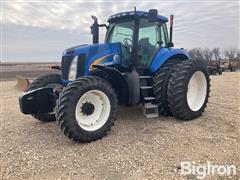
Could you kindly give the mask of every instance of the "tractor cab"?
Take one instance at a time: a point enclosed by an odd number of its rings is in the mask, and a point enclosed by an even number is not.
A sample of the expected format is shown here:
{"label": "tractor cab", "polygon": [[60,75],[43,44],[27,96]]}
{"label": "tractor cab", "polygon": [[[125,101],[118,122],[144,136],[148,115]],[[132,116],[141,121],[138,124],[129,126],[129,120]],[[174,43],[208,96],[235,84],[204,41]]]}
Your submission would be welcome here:
{"label": "tractor cab", "polygon": [[93,43],[98,43],[98,27],[103,26],[107,27],[107,31],[105,39],[105,43],[120,43],[121,49],[121,66],[123,67],[130,68],[134,67],[139,68],[149,69],[153,59],[157,52],[161,48],[167,48],[173,45],[169,42],[167,30],[166,26],[167,18],[162,16],[158,15],[156,10],[150,10],[149,12],[137,11],[126,12],[120,13],[113,15],[108,18],[109,25],[96,25],[97,21],[96,17],[93,17],[95,23],[91,26],[93,37]]}
{"label": "tractor cab", "polygon": [[122,66],[130,66],[135,65],[138,67],[143,67],[148,68],[150,65],[153,57],[160,48],[166,48],[169,41],[165,22],[169,21],[165,17],[156,15],[155,19],[150,19],[150,13],[140,11],[132,12],[126,12],[118,14],[112,16],[108,19],[109,27],[106,36],[105,42],[110,43],[121,42],[122,62]]}

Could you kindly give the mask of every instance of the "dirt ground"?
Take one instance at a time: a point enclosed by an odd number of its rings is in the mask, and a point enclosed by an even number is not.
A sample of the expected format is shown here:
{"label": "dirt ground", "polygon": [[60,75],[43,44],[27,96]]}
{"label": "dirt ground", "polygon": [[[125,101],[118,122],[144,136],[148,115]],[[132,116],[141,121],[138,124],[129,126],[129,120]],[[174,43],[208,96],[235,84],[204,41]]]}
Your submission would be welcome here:
{"label": "dirt ground", "polygon": [[1,111],[0,109],[1,123],[0,170],[0,179],[111,179],[115,180],[120,179],[196,179],[194,175],[183,176],[179,173],[180,161],[187,161],[206,164],[208,160],[212,164],[235,165],[238,171],[236,176],[221,176],[219,175],[209,176],[205,179],[240,179],[240,110],[239,106],[240,98],[240,89],[239,85],[240,77],[240,72],[233,73],[229,72],[224,72],[222,76],[211,76],[212,82],[211,95],[207,109],[203,116],[195,120],[186,122],[177,121],[174,117],[161,117],[153,119],[147,119],[142,116],[141,108],[137,107],[120,108],[118,112],[116,123],[109,134],[101,140],[95,142],[84,144],[73,142],[65,137],[56,123],[41,123],[30,116],[26,116],[20,113],[18,105],[18,97],[21,93],[14,89],[15,81],[1,81]]}
{"label": "dirt ground", "polygon": [[17,74],[25,77],[31,79],[45,73],[51,73],[49,72],[55,73],[59,71],[57,70],[51,69],[52,66],[61,65],[58,63],[1,63],[0,66],[0,81],[16,80],[15,79]]}

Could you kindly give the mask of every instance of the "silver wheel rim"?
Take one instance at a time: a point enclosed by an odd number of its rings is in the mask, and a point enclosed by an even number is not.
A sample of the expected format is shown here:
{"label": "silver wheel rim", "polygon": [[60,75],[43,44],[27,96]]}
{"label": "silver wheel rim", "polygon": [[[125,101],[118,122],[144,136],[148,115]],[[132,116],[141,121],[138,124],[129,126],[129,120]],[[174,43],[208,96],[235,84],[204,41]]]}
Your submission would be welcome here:
{"label": "silver wheel rim", "polygon": [[207,92],[207,81],[205,76],[203,72],[199,71],[196,71],[192,76],[189,81],[188,86],[187,97],[187,101],[189,108],[193,111],[197,111],[202,108],[203,105],[205,101]]}
{"label": "silver wheel rim", "polygon": [[[78,102],[75,109],[75,117],[79,126],[83,129],[87,131],[95,131],[101,128],[107,121],[110,114],[110,109],[111,107],[109,99],[107,95],[106,94],[99,90],[91,90],[82,95],[78,101]],[[86,103],[90,104],[94,106],[94,109],[92,113],[88,115],[83,112],[83,107]]]}

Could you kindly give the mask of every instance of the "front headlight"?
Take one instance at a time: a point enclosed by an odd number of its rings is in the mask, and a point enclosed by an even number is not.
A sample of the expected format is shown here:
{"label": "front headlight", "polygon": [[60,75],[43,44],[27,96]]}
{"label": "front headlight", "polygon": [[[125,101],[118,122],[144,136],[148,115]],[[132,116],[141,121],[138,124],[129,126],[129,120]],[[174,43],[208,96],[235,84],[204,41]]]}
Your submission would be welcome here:
{"label": "front headlight", "polygon": [[68,78],[69,81],[72,81],[76,79],[77,73],[77,57],[79,56],[75,56],[70,66]]}

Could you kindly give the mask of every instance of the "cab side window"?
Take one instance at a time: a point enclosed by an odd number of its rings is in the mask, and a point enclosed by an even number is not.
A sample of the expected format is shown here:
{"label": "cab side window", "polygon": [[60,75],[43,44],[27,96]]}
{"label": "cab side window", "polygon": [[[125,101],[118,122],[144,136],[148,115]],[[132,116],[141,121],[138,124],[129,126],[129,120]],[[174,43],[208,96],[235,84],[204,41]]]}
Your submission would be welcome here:
{"label": "cab side window", "polygon": [[160,25],[160,34],[159,32],[160,36],[160,41],[161,47],[167,47],[167,38],[166,33],[167,33],[165,28],[164,25]]}
{"label": "cab side window", "polygon": [[156,52],[159,48],[160,47],[159,43],[160,39],[160,34],[159,23],[157,22],[149,22],[148,19],[143,18],[145,19],[140,19],[139,35],[138,44],[138,49],[139,65],[141,66],[148,67],[150,64],[152,59]]}

